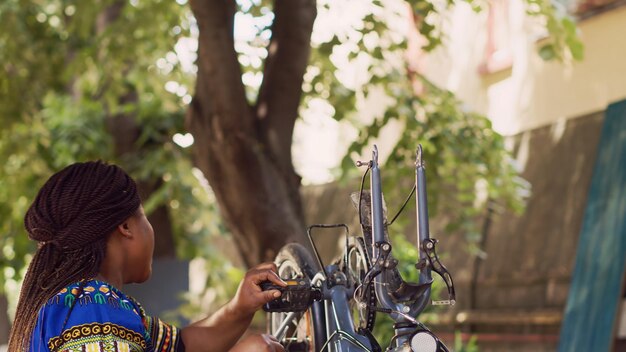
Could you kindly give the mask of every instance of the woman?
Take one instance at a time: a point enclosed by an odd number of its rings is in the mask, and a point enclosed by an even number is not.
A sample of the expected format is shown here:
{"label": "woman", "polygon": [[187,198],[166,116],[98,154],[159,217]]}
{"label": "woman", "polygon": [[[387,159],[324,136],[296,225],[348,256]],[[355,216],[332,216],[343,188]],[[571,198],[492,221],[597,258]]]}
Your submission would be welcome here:
{"label": "woman", "polygon": [[25,216],[25,226],[31,239],[38,241],[38,248],[26,273],[9,342],[9,351],[255,351],[283,351],[282,346],[269,335],[251,335],[236,344],[249,325],[255,312],[265,303],[281,295],[278,290],[262,291],[259,284],[267,280],[283,286],[273,264],[262,264],[250,270],[242,281],[234,298],[211,317],[181,329],[146,314],[139,304],[120,290],[123,284],[144,282],[150,277],[154,242],[154,232],[144,213],[135,183],[121,168],[101,162],[74,163],[52,176],[43,186]]}

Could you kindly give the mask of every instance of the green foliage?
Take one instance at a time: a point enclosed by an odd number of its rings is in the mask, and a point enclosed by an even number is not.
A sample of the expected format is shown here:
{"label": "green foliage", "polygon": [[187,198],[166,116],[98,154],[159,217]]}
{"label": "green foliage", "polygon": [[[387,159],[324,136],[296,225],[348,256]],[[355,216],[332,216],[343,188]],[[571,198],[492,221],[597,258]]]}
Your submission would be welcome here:
{"label": "green foliage", "polygon": [[[437,87],[422,76],[407,72],[405,54],[406,40],[397,24],[405,21],[403,1],[371,2],[363,11],[355,10],[353,15],[359,19],[338,27],[335,31],[315,39],[313,56],[303,84],[305,106],[315,99],[324,99],[334,108],[334,119],[349,121],[359,129],[359,135],[350,147],[342,163],[344,177],[352,177],[354,159],[365,152],[387,126],[394,125],[401,131],[386,163],[385,193],[388,199],[399,201],[408,190],[398,186],[413,178],[413,162],[417,144],[422,143],[427,167],[430,215],[445,214],[448,220],[448,231],[462,230],[473,244],[479,236],[474,219],[484,211],[488,200],[494,200],[513,210],[521,211],[527,186],[524,181],[517,177],[502,137],[494,132],[488,119],[465,109],[460,101],[450,92]],[[428,43],[424,49],[431,50],[442,44],[443,38],[442,27],[436,18],[456,2],[450,1],[442,4],[423,1],[409,1],[417,19],[416,24]],[[319,15],[332,17],[334,2],[321,1]],[[482,6],[476,0],[470,3],[477,12]],[[567,48],[554,44],[553,49],[559,53]],[[546,12],[539,12],[536,16],[544,16]],[[551,31],[560,30],[556,25]]]}
{"label": "green foliage", "polygon": [[541,0],[527,0],[527,13],[532,16],[536,16],[544,20],[546,29],[549,34],[542,42],[539,49],[539,55],[545,60],[571,61],[572,59],[579,61],[583,59],[584,53],[584,47],[578,36],[576,25],[573,19],[567,15],[563,9],[555,7],[559,3],[553,2],[548,2]]}
{"label": "green foliage", "polygon": [[469,340],[465,343],[463,343],[462,336],[462,335],[458,330],[455,334],[454,349],[452,349],[456,352],[478,352],[479,350],[476,340],[476,336],[471,336]]}
{"label": "green foliage", "polygon": [[[36,191],[52,173],[75,161],[101,159],[121,164],[138,180],[161,183],[161,187],[145,202],[148,212],[162,204],[168,206],[171,212],[178,254],[180,258],[214,255],[209,245],[211,237],[225,233],[218,216],[214,200],[202,175],[192,167],[190,152],[173,143],[172,136],[184,132],[183,124],[185,105],[191,100],[187,88],[193,80],[191,72],[184,71],[174,48],[180,38],[190,36],[191,18],[186,7],[171,1],[106,1],[95,3],[70,0],[30,1],[9,1],[0,3],[0,123],[0,159],[4,161],[0,168],[0,197],[9,201],[0,203],[0,268],[0,291],[7,281],[18,282],[34,248],[23,228],[23,217]],[[136,152],[118,157],[115,153],[114,137],[108,132],[113,116],[130,116],[139,127],[141,135],[135,146]],[[107,23],[104,19],[105,13],[111,16]]]}

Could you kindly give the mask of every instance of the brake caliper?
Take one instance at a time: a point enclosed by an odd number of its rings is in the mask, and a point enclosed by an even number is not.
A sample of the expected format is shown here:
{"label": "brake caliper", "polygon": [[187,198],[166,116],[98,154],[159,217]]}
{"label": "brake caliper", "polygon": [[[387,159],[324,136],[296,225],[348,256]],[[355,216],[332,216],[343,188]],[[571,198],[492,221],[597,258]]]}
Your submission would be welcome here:
{"label": "brake caliper", "polygon": [[[444,281],[447,287],[449,298],[448,300],[431,301],[433,305],[453,305],[456,303],[455,298],[455,293],[454,284],[452,278],[450,274],[446,268],[439,260],[436,251],[436,243],[438,243],[438,240],[430,238],[422,242],[422,247],[427,256],[428,263],[432,270],[436,272]],[[419,262],[417,265],[420,266]]]}

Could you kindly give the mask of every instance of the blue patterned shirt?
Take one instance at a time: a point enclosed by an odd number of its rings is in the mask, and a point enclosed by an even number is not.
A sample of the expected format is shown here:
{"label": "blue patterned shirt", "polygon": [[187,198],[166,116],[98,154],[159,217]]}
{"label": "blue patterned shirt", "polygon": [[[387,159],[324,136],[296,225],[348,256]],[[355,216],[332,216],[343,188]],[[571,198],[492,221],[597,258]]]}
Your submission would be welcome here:
{"label": "blue patterned shirt", "polygon": [[40,309],[37,322],[32,336],[30,352],[52,351],[81,352],[120,351],[129,352],[184,351],[179,329],[156,318],[147,316],[141,306],[133,299],[106,282],[93,280],[70,284],[53,297]]}

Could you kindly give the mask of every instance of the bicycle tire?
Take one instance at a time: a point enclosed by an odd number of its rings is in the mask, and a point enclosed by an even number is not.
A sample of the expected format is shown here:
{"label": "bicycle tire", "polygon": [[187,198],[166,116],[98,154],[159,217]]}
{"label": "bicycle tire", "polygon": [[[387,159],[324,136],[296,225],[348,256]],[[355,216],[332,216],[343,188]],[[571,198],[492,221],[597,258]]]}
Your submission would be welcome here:
{"label": "bicycle tire", "polygon": [[[319,350],[325,341],[325,322],[319,317],[323,317],[323,306],[321,302],[315,302],[313,306],[303,313],[297,314],[293,321],[295,324],[287,329],[286,336],[280,341],[285,347],[285,351],[292,352],[315,352]],[[300,278],[305,277],[312,279],[315,274],[321,270],[319,266],[305,247],[297,243],[291,243],[284,246],[277,255],[275,260],[278,270],[279,276],[284,279]],[[276,331],[288,315],[287,313],[267,313],[267,323],[268,333],[275,335]],[[314,315],[318,319],[313,319]]]}
{"label": "bicycle tire", "polygon": [[[343,266],[348,265],[341,270],[347,275],[350,284],[356,289],[362,282],[362,281],[371,268],[371,263],[363,237],[350,237],[349,240],[347,254],[348,258],[344,259]],[[375,287],[371,284],[368,288],[360,288],[366,291],[362,293],[366,306],[362,308],[358,307],[355,301],[351,299],[351,309],[353,314],[357,313],[359,317],[353,321],[355,326],[369,331],[373,331],[376,318],[376,311],[369,308],[376,305]],[[355,259],[361,263],[352,263],[352,254],[356,255]],[[352,264],[358,264],[356,268],[358,272],[354,272]]]}

